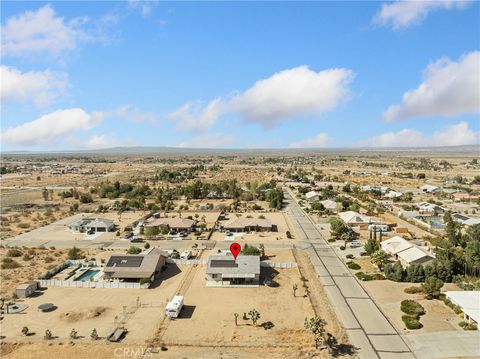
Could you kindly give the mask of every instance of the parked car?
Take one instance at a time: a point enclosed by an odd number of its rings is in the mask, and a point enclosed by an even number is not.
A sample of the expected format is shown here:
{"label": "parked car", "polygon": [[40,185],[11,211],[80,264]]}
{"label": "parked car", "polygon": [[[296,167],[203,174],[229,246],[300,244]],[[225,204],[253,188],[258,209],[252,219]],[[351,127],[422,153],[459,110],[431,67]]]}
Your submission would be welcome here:
{"label": "parked car", "polygon": [[233,236],[233,233],[229,231],[226,231],[225,235],[228,236]]}
{"label": "parked car", "polygon": [[356,241],[352,241],[350,244],[350,247],[353,248],[357,248],[362,247],[362,244],[360,242]]}

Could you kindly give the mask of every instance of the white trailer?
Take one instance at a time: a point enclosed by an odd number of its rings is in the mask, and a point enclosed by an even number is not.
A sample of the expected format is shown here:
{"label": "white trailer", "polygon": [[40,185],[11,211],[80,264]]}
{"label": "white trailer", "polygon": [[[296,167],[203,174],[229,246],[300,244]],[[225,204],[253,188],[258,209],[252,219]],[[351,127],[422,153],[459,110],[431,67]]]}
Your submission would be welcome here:
{"label": "white trailer", "polygon": [[179,315],[183,306],[184,302],[184,297],[182,296],[174,296],[170,302],[168,302],[165,308],[165,315],[168,317],[173,318],[177,318]]}
{"label": "white trailer", "polygon": [[388,225],[384,224],[370,224],[368,228],[369,231],[388,232],[390,231],[390,227]]}

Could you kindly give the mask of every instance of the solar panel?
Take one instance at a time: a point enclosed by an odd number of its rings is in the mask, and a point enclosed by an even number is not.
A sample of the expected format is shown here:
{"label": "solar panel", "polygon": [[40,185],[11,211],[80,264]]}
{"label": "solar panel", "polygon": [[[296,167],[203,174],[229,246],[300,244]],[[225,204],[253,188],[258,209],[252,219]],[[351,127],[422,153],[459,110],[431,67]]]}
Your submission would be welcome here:
{"label": "solar panel", "polygon": [[109,260],[107,264],[107,267],[113,267],[111,266],[120,267],[140,267],[142,263],[144,257],[142,256],[112,256]]}
{"label": "solar panel", "polygon": [[234,268],[238,267],[238,265],[235,261],[231,260],[212,260],[210,266],[213,268]]}

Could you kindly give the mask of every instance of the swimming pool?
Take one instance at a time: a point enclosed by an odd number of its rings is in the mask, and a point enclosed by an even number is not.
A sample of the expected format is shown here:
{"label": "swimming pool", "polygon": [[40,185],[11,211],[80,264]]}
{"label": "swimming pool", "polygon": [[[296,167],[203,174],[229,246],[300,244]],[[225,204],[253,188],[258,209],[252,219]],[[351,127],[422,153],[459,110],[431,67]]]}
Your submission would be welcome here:
{"label": "swimming pool", "polygon": [[88,281],[97,274],[101,270],[91,270],[89,269],[77,278],[76,277],[75,281]]}

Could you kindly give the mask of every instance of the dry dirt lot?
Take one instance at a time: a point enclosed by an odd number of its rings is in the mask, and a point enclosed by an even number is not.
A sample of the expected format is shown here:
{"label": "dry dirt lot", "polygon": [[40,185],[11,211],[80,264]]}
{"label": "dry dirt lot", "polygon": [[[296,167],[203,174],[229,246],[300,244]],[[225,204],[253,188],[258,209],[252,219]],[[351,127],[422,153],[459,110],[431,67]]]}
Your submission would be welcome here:
{"label": "dry dirt lot", "polygon": [[[302,288],[297,291],[297,297],[293,297],[292,287],[294,283],[300,284],[299,273],[297,269],[282,269],[274,270],[262,268],[262,275],[269,275],[277,271],[275,279],[280,285],[276,288],[261,286],[257,288],[205,288],[205,266],[198,266],[194,275],[193,281],[185,294],[186,310],[183,314],[186,318],[165,322],[166,329],[162,331],[161,341],[168,344],[197,345],[216,345],[265,346],[269,345],[282,347],[303,346],[312,344],[311,338],[303,329],[304,318],[314,316],[312,307]],[[255,328],[250,321],[242,319],[244,313],[248,313],[252,308],[259,311],[262,316]],[[263,329],[262,323],[273,322],[273,329]],[[240,314],[237,327],[233,317],[235,312]]]}
{"label": "dry dirt lot", "polygon": [[[53,342],[62,342],[69,341],[70,330],[74,327],[82,338],[78,341],[90,341],[90,334],[94,327],[100,336],[104,337],[111,329],[120,324],[125,326],[129,331],[123,343],[142,343],[154,333],[163,315],[166,302],[175,294],[181,282],[185,272],[185,267],[169,264],[166,270],[162,273],[160,281],[155,283],[152,289],[111,289],[50,287],[42,291],[38,295],[22,300],[29,306],[22,314],[7,314],[2,321],[2,333],[8,342],[29,341],[42,341],[45,330],[50,329],[57,338]],[[45,313],[37,310],[38,305],[44,303],[52,303],[57,307],[54,311]],[[22,336],[21,330],[25,325],[36,335],[27,337]],[[141,306],[137,308],[137,298]]]}
{"label": "dry dirt lot", "polygon": [[[380,281],[370,281],[361,283],[375,301],[400,333],[420,333],[455,330],[463,330],[457,325],[462,319],[441,301],[437,300],[426,300],[422,294],[408,294],[404,292],[404,289],[411,286],[419,286],[419,283],[399,283],[386,280]],[[401,300],[410,299],[418,301],[425,309],[426,314],[420,317],[420,321],[423,325],[423,328],[416,330],[406,330],[401,318],[404,313],[400,311],[400,306]],[[443,290],[460,290],[453,284],[446,284]]]}

